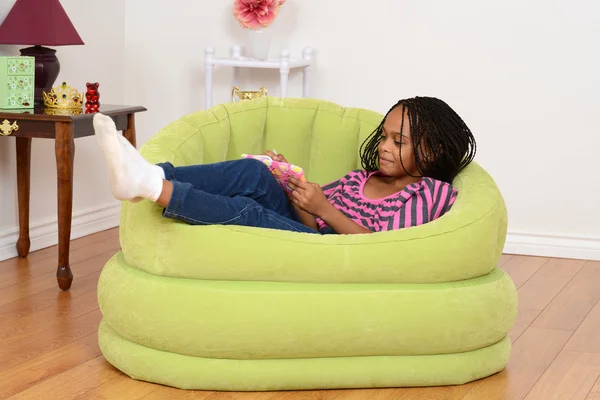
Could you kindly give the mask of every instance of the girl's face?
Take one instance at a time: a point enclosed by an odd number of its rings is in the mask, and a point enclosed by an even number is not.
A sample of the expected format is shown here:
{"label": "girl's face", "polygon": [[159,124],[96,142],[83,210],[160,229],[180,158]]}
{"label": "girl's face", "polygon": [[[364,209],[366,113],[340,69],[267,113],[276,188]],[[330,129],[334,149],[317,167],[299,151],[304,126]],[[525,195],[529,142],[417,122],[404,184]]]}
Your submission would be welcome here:
{"label": "girl's face", "polygon": [[[403,108],[399,106],[389,113],[383,124],[383,128],[382,137],[378,147],[380,171],[387,176],[400,178],[405,177],[410,175],[415,176],[419,175],[415,161],[414,151],[410,135],[410,127],[407,113],[403,113]],[[400,128],[404,119],[402,132],[400,132]]]}

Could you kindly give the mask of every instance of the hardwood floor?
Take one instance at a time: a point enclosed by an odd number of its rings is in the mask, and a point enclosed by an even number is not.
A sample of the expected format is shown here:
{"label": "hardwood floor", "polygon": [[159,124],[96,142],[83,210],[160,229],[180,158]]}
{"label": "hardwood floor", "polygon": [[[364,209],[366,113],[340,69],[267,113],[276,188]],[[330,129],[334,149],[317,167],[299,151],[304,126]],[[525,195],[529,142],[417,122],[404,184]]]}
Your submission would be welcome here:
{"label": "hardwood floor", "polygon": [[190,399],[229,400],[367,399],[412,400],[422,399],[507,400],[519,399],[600,400],[600,262],[517,256],[502,256],[501,267],[510,274],[518,288],[520,300],[518,317],[510,336],[513,343],[513,352],[507,370],[488,378],[461,386],[429,388],[248,393],[208,392],[183,391],[130,379],[108,364],[101,355],[97,341],[97,327],[101,317],[96,298],[97,279],[104,264],[119,248],[117,229],[113,229],[73,241],[71,248],[71,265],[75,278],[72,291],[62,292],[57,289],[55,277],[56,247],[34,252],[25,259],[12,259],[0,262],[0,399],[87,400],[97,399],[126,400]]}

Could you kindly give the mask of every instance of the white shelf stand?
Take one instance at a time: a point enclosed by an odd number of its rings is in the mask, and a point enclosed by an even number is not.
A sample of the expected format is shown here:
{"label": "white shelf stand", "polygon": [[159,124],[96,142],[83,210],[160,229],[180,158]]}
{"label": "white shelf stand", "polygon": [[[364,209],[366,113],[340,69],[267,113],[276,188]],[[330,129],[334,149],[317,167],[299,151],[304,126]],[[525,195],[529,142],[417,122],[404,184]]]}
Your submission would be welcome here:
{"label": "white shelf stand", "polygon": [[253,68],[278,69],[280,74],[280,97],[287,97],[288,78],[290,70],[294,68],[303,68],[303,97],[310,97],[310,83],[313,51],[311,47],[306,47],[303,51],[301,59],[291,59],[289,50],[284,50],[280,53],[280,57],[276,59],[258,60],[241,56],[241,48],[238,44],[231,47],[231,56],[227,58],[221,58],[215,57],[215,50],[213,46],[205,48],[205,109],[212,107],[213,93],[213,72],[215,66],[226,66],[233,67],[233,86],[239,86],[239,78],[240,68]]}

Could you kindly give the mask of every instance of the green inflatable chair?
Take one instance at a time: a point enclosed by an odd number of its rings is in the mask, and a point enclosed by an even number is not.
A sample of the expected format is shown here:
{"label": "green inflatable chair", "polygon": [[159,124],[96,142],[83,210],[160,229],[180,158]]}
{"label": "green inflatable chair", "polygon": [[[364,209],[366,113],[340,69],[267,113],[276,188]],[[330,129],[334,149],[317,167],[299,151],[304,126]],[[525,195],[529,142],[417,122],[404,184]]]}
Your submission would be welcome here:
{"label": "green inflatable chair", "polygon": [[[476,163],[471,163],[453,182],[460,193],[451,211],[431,223],[407,229],[364,235],[317,235],[239,226],[193,226],[161,216],[161,207],[149,201],[123,203],[120,230],[121,250],[110,259],[102,272],[97,289],[103,317],[98,333],[101,352],[110,363],[132,378],[185,389],[239,391],[430,386],[461,384],[495,374],[506,367],[512,347],[508,335],[517,313],[517,291],[512,281],[497,265],[505,241],[507,222],[505,203],[493,179]],[[140,152],[152,163],[169,161],[176,166],[215,162],[275,148],[291,162],[304,168],[309,181],[325,184],[360,166],[358,151],[361,142],[378,126],[384,115],[364,109],[346,108],[322,100],[263,97],[255,100],[220,105],[188,115],[168,125],[145,144]]]}

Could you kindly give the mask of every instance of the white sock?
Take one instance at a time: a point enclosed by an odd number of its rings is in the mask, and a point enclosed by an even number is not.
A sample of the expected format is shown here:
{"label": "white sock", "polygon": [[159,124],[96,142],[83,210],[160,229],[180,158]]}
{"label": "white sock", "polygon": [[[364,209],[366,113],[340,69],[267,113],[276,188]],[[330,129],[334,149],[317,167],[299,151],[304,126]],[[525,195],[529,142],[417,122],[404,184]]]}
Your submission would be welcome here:
{"label": "white sock", "polygon": [[164,172],[159,166],[149,163],[117,130],[112,118],[97,112],[92,120],[97,140],[102,150],[108,167],[111,190],[115,198],[122,201],[138,201],[142,198],[148,199],[154,202],[158,199],[162,191]]}

